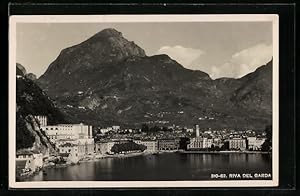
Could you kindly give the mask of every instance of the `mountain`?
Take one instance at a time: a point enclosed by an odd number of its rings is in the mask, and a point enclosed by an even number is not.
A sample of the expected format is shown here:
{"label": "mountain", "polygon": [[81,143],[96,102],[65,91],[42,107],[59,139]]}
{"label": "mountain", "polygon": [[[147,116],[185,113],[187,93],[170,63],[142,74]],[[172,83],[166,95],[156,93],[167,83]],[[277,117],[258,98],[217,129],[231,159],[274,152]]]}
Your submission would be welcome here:
{"label": "mountain", "polygon": [[[66,77],[73,74],[78,70],[84,71],[85,70],[89,70],[103,68],[108,64],[116,63],[120,62],[125,59],[132,56],[140,57],[144,57],[146,52],[142,49],[133,42],[130,42],[124,38],[123,38],[121,33],[113,29],[106,29],[96,34],[89,39],[79,44],[63,50],[62,51],[56,60],[52,63],[50,65],[46,72],[42,75],[39,81],[50,82],[58,77]],[[53,78],[54,74],[59,74]]]}
{"label": "mountain", "polygon": [[272,76],[272,60],[268,63],[256,69],[256,71],[241,78],[242,84],[235,91],[231,98],[232,101],[237,105],[245,109],[251,106],[251,108],[249,108],[257,111],[262,110],[271,115],[272,113]]}
{"label": "mountain", "polygon": [[26,74],[28,73],[27,72],[24,66],[19,63],[16,63],[16,75],[19,76],[25,77],[31,80],[36,80],[37,78],[35,74],[31,73]]}
{"label": "mountain", "polygon": [[16,74],[21,76],[25,76],[27,73],[25,68],[23,68],[25,67],[20,64],[18,62],[16,65]]}
{"label": "mountain", "polygon": [[35,120],[34,115],[47,115],[50,124],[54,124],[62,122],[66,122],[63,115],[55,106],[52,102],[50,98],[46,95],[44,91],[39,88],[33,81],[24,76],[26,72],[25,67],[22,71],[18,65],[17,67],[16,90],[16,122],[17,126],[16,135],[16,149],[19,151],[26,149],[39,151],[45,154],[48,148],[53,151],[53,147],[49,140],[46,136],[44,132],[40,130],[39,123]]}
{"label": "mountain", "polygon": [[37,79],[36,75],[32,73],[28,73],[27,75],[26,73],[26,76],[28,79],[33,80],[33,81]]}
{"label": "mountain", "polygon": [[173,124],[191,127],[195,123],[204,128],[212,127],[221,128],[225,127],[234,128],[249,128],[262,129],[271,122],[271,105],[269,101],[272,83],[271,77],[272,62],[239,79],[225,78],[212,80],[207,73],[187,69],[165,54],[152,56],[147,56],[143,49],[123,37],[121,33],[113,29],[105,29],[80,44],[63,50],[55,61],[51,63],[46,72],[37,80],[37,84],[51,97],[70,122],[83,122],[90,123],[95,126],[106,126],[116,124],[127,126],[140,127],[142,123],[147,123],[167,126]]}

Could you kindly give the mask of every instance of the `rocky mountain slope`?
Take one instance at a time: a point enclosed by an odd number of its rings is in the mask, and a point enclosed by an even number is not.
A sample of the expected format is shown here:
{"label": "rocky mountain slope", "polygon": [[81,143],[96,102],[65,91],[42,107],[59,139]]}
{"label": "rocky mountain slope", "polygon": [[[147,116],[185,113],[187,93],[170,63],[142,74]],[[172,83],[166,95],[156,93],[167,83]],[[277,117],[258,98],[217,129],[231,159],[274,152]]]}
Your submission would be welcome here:
{"label": "rocky mountain slope", "polygon": [[35,74],[31,73],[27,73],[26,69],[20,64],[18,63],[17,62],[16,67],[17,65],[16,72],[17,75],[25,77],[31,80],[36,80],[37,78]]}
{"label": "rocky mountain slope", "polygon": [[52,124],[60,123],[65,121],[63,114],[55,106],[50,99],[33,81],[26,77],[26,70],[22,65],[23,70],[19,68],[21,64],[17,65],[16,92],[16,122],[17,126],[16,135],[16,150],[23,150],[25,149],[39,151],[46,154],[47,149],[54,150],[52,145],[46,136],[44,132],[40,130],[40,126],[34,117],[34,115],[47,115],[49,119],[49,123]]}
{"label": "rocky mountain slope", "polygon": [[40,86],[53,100],[71,122],[83,122],[90,123],[95,126],[106,126],[116,124],[139,127],[144,123],[166,126],[174,124],[191,127],[195,123],[204,128],[214,127],[219,128],[227,127],[232,128],[249,128],[262,129],[271,122],[271,118],[272,62],[239,79],[224,78],[213,80],[206,73],[187,69],[166,55],[147,56],[143,49],[123,37],[121,33],[113,29],[105,29],[87,40],[77,45],[63,50],[54,62],[50,64],[47,70],[37,81]]}
{"label": "rocky mountain slope", "polygon": [[[272,102],[272,61],[260,67],[253,73],[247,75],[238,80],[242,82],[238,89],[234,93],[231,98],[232,101],[239,106],[243,107],[245,109],[252,109],[258,111],[262,110],[269,114],[273,113],[272,112],[272,106],[271,108]],[[251,108],[248,107],[251,106]]]}

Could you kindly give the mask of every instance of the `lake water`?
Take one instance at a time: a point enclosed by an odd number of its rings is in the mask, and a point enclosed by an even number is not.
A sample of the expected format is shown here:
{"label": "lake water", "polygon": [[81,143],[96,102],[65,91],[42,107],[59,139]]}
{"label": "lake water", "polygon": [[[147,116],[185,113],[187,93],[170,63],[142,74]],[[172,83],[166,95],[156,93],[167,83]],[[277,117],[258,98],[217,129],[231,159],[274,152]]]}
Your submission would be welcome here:
{"label": "lake water", "polygon": [[215,179],[211,179],[211,174],[226,174],[227,176],[231,173],[236,173],[243,174],[248,173],[252,175],[256,173],[272,173],[272,169],[271,154],[192,154],[170,153],[163,153],[158,155],[145,155],[133,157],[121,158],[108,158],[102,159],[92,162],[85,162],[78,165],[70,166],[63,168],[51,168],[45,169],[47,176],[41,172],[25,180],[28,181],[96,181],[133,180],[185,180],[217,180]]}

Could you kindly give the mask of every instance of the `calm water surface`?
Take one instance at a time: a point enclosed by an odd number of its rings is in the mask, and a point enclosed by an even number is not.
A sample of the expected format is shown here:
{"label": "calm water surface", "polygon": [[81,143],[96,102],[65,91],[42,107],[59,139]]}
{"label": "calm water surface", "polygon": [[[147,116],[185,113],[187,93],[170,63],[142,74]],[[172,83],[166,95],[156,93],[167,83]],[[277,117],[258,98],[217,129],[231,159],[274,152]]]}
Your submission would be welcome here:
{"label": "calm water surface", "polygon": [[51,168],[45,169],[47,176],[41,172],[34,176],[25,180],[28,181],[102,181],[125,180],[211,180],[211,174],[248,173],[271,173],[272,171],[271,154],[191,154],[169,153],[165,153],[157,155],[147,155],[124,158],[107,158],[98,160],[94,162],[87,162],[76,165],[63,168]]}

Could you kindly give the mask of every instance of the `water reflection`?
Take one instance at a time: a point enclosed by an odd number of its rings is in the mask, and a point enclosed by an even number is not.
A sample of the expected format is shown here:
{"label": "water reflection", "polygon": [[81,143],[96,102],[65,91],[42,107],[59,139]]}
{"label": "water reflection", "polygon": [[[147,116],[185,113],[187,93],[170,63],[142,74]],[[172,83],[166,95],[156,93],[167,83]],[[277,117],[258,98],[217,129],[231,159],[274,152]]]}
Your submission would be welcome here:
{"label": "water reflection", "polygon": [[78,180],[76,181],[85,180],[93,181],[110,180],[211,180],[210,177],[211,173],[234,173],[238,172],[247,173],[260,172],[271,173],[271,155],[265,154],[190,154],[168,153],[163,153],[165,154],[141,156],[125,158],[108,158],[93,162],[88,162],[77,165],[64,168],[52,168],[46,169],[47,175],[43,175],[42,172],[26,180],[29,181],[40,181],[44,180],[49,181]]}

